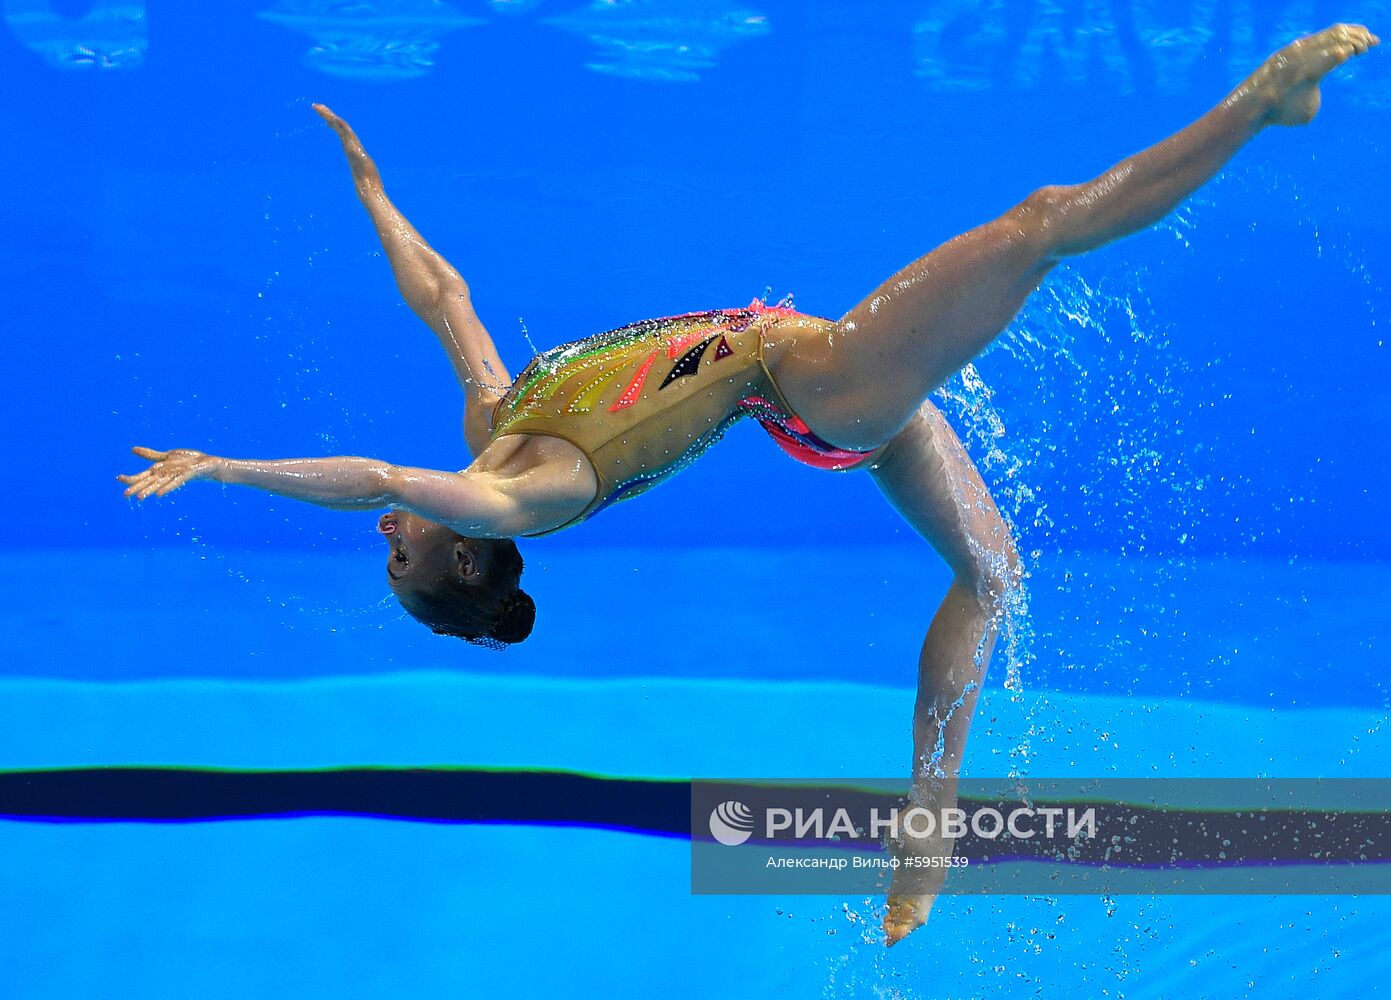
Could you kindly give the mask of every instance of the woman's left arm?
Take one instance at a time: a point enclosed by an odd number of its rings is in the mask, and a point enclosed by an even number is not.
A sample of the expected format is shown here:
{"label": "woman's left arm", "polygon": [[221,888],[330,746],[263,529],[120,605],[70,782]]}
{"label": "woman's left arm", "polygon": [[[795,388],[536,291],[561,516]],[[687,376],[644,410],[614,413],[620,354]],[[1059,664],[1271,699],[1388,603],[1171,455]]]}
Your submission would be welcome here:
{"label": "woman's left arm", "polygon": [[152,462],[149,468],[137,474],[117,476],[127,487],[124,494],[138,500],[165,495],[194,479],[250,486],[281,496],[339,510],[367,510],[395,504],[472,537],[512,537],[532,528],[530,516],[500,478],[487,473],[455,473],[398,466],[375,459],[352,457],[270,460],[239,460],[220,458],[187,448],[163,452],[137,446],[133,453]]}

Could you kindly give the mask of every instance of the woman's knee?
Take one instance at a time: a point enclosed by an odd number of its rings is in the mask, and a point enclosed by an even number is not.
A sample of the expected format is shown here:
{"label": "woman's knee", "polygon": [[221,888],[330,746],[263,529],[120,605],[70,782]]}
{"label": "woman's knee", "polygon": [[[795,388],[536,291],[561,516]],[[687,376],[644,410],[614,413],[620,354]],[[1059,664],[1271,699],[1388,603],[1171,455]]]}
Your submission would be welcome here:
{"label": "woman's knee", "polygon": [[1011,219],[1025,240],[1032,244],[1043,259],[1056,260],[1066,255],[1067,238],[1065,223],[1076,189],[1073,185],[1047,185],[1037,189],[1011,211]]}
{"label": "woman's knee", "polygon": [[969,558],[960,566],[954,568],[959,581],[971,590],[982,603],[992,607],[997,605],[1010,593],[1018,588],[1022,580],[1022,568],[1017,548],[1008,526],[1003,519],[996,517],[988,529],[973,536],[969,545]]}

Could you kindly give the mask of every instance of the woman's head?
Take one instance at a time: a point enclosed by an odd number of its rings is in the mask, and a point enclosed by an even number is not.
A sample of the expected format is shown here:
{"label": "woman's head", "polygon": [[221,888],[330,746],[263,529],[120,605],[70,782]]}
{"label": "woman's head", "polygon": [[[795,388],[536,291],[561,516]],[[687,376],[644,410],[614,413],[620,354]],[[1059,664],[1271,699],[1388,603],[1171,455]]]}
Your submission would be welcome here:
{"label": "woman's head", "polygon": [[455,636],[481,645],[499,646],[523,641],[530,633],[535,619],[535,604],[519,586],[523,563],[515,543],[509,539],[478,539],[464,537],[446,527],[401,510],[384,514],[377,525],[390,547],[387,569],[390,587],[407,612],[438,634]]}

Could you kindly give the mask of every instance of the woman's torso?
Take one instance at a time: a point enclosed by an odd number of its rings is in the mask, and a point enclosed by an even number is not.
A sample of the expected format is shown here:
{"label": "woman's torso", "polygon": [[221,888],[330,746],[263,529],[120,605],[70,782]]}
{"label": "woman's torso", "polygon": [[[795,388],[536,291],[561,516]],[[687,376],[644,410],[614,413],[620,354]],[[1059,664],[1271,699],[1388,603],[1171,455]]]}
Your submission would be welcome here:
{"label": "woman's torso", "polygon": [[786,408],[762,359],[762,337],[773,325],[790,319],[820,322],[789,309],[754,303],[742,309],[712,311],[640,322],[548,350],[532,360],[493,411],[493,462],[525,460],[534,442],[546,461],[579,452],[592,468],[596,482],[593,498],[576,516],[538,535],[567,526],[619,501],[637,496],[689,465],[746,414]]}

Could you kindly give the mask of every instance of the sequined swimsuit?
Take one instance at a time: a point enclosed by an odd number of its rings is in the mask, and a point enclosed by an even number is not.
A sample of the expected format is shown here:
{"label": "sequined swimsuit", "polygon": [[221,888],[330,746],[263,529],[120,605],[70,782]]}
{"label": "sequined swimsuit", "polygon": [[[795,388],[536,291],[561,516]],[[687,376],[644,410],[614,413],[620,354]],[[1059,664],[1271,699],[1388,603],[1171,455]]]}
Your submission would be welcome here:
{"label": "sequined swimsuit", "polygon": [[786,403],[762,358],[762,332],[768,321],[800,316],[794,310],[755,302],[742,309],[713,311],[644,321],[553,348],[535,357],[494,408],[492,437],[522,433],[550,435],[569,441],[589,458],[599,483],[595,498],[577,517],[552,531],[571,526],[614,503],[641,494],[692,463],[742,417],[752,415],[784,450],[800,461],[821,469],[846,470],[868,463],[876,453],[838,449],[817,437]]}

